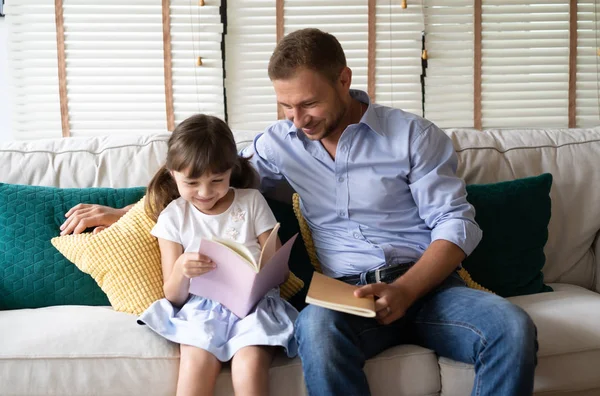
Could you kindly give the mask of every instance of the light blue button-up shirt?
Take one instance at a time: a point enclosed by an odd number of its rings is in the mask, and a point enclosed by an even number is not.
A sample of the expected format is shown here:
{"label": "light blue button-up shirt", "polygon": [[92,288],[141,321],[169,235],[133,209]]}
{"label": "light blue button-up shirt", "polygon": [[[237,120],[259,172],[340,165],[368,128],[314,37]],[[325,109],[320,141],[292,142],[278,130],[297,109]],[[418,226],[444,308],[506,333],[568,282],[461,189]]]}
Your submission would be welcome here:
{"label": "light blue button-up shirt", "polygon": [[401,110],[370,103],[367,93],[351,89],[351,96],[369,106],[358,124],[349,125],[340,136],[334,161],[320,142],[309,139],[289,121],[280,121],[272,125],[241,152],[245,157],[253,154],[251,161],[261,176],[261,190],[267,191],[285,178],[301,197],[301,210],[311,230],[318,257],[325,274],[334,277],[356,274],[388,264],[417,261],[432,241],[443,239],[458,245],[468,256],[480,241],[482,232],[474,220],[475,211],[466,199],[465,183],[456,176],[457,158],[451,140],[436,126],[423,118]]}

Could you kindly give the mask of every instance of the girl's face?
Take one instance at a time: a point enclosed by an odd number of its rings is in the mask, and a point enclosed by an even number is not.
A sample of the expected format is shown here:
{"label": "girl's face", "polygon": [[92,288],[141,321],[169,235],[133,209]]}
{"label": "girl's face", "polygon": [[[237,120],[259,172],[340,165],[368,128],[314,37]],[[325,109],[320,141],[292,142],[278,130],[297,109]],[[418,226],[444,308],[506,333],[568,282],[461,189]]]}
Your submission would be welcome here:
{"label": "girl's face", "polygon": [[217,214],[221,213],[227,209],[234,194],[228,194],[230,185],[231,170],[219,174],[207,173],[198,178],[194,179],[187,177],[188,172],[184,170],[183,172],[171,171],[171,175],[175,179],[179,193],[181,197],[192,204],[200,211],[207,214]]}

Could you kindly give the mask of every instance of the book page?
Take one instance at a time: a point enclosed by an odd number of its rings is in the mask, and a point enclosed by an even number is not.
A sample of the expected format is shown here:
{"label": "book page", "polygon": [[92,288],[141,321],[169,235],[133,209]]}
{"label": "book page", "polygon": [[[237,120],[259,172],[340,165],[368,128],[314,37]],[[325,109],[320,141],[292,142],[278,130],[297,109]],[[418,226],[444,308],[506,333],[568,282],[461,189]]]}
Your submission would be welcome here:
{"label": "book page", "polygon": [[248,263],[248,265],[252,267],[258,273],[259,268],[252,254],[248,248],[244,245],[234,241],[227,239],[225,239],[214,237],[213,236],[212,240],[228,248],[234,252]]}
{"label": "book page", "polygon": [[373,296],[363,297],[355,297],[353,293],[358,287],[324,275],[314,271],[305,302],[330,309],[366,317],[375,317],[376,313],[375,308],[375,302]]}
{"label": "book page", "polygon": [[280,223],[277,223],[274,227],[271,233],[263,246],[257,267],[258,271],[274,256],[277,250],[277,244],[278,230],[280,226]]}

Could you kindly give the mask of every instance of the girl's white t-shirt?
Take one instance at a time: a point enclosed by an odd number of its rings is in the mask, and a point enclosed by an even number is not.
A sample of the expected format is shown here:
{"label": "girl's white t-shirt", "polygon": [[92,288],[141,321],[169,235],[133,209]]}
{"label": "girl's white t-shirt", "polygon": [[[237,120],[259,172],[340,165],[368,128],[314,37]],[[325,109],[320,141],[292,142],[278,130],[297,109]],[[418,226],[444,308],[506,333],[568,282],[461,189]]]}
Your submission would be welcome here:
{"label": "girl's white t-shirt", "polygon": [[234,189],[234,198],[229,208],[221,214],[213,215],[205,214],[181,197],[171,202],[160,214],[156,224],[150,232],[153,236],[181,244],[185,252],[198,252],[202,238],[207,239],[214,237],[229,239],[245,245],[253,255],[256,261],[259,260],[261,248],[258,242],[258,236],[276,226],[276,220],[265,199],[259,191],[254,189]]}

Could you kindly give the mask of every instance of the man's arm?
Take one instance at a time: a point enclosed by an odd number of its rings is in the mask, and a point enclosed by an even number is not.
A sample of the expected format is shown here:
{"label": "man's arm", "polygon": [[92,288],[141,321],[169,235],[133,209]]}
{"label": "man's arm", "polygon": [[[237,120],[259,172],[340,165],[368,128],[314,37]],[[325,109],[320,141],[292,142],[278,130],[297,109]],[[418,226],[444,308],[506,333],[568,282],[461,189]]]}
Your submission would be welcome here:
{"label": "man's arm", "polygon": [[432,242],[418,261],[410,270],[390,284],[382,283],[369,284],[360,288],[355,291],[355,296],[360,297],[371,295],[379,297],[375,303],[377,318],[382,324],[388,324],[402,317],[406,312],[416,301],[438,285],[453,272],[466,256],[464,252],[456,245],[445,240],[437,240]]}
{"label": "man's arm", "polygon": [[86,229],[95,226],[94,233],[100,232],[105,228],[113,224],[118,220],[134,206],[132,204],[121,209],[94,204],[78,204],[72,208],[65,214],[66,220],[61,226],[61,235],[66,235],[71,233],[80,234]]}
{"label": "man's arm", "polygon": [[260,191],[264,193],[275,189],[276,187],[284,178],[277,167],[273,158],[274,154],[272,150],[269,146],[267,133],[268,134],[268,128],[264,133],[260,133],[254,138],[253,142],[240,151],[240,155],[249,159],[250,162],[259,175],[260,181]]}
{"label": "man's arm", "polygon": [[415,138],[411,146],[411,172],[409,176],[411,193],[419,211],[419,215],[431,230],[431,243],[422,256],[409,271],[389,285],[383,283],[364,286],[355,292],[356,296],[374,295],[380,298],[376,301],[377,317],[382,323],[387,324],[402,317],[411,305],[438,285],[456,269],[465,257],[473,251],[481,239],[481,231],[474,220],[475,213],[473,208],[466,199],[466,192],[464,182],[456,176],[457,160],[451,141],[440,129],[432,125]]}

